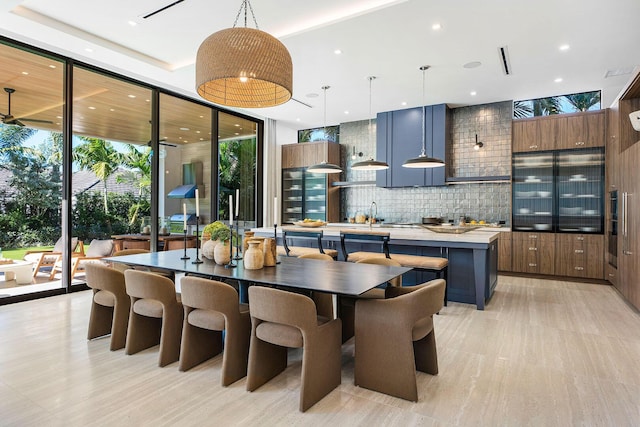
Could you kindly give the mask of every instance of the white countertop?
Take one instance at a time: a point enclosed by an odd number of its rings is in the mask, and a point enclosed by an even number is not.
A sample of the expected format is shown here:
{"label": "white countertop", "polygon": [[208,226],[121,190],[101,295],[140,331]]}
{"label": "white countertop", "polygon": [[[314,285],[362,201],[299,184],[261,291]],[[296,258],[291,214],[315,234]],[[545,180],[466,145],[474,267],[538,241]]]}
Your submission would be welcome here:
{"label": "white countertop", "polygon": [[[434,232],[426,229],[418,228],[387,228],[373,225],[372,230],[390,232],[390,239],[441,242],[480,243],[489,244],[498,238],[499,232],[497,228],[490,228],[478,229],[459,234]],[[359,224],[347,224],[333,223],[323,227],[313,228],[309,228],[309,230],[322,230],[327,237],[340,237],[340,230],[364,230],[369,228],[369,225]],[[262,228],[255,228],[251,230],[263,234],[269,234],[273,235],[273,227],[264,227]],[[282,228],[278,228],[279,235]],[[294,228],[295,226],[289,226]]]}

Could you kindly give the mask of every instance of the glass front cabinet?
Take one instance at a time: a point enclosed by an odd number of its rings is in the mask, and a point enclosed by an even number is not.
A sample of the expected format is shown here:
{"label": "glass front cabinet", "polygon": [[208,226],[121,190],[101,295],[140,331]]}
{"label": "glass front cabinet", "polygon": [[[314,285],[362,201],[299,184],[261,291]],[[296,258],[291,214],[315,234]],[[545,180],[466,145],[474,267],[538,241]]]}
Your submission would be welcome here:
{"label": "glass front cabinet", "polygon": [[327,215],[328,178],[326,174],[319,174],[307,172],[305,168],[294,168],[292,169],[284,169],[282,175],[282,187],[283,191],[282,212],[282,223],[287,224],[302,220],[306,218],[317,220],[328,221],[332,220]]}
{"label": "glass front cabinet", "polygon": [[512,222],[514,231],[542,231],[566,233],[603,234],[604,221],[604,153],[602,148],[569,150],[513,154],[513,201]]}

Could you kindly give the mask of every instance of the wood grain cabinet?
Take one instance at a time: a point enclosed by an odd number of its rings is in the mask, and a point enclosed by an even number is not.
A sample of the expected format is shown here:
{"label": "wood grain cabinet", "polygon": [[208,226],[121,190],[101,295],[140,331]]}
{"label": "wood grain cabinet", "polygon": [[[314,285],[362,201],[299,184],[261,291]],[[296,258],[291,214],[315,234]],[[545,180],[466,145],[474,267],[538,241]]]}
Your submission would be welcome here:
{"label": "wood grain cabinet", "polygon": [[501,271],[508,272],[512,271],[512,232],[500,232],[498,238],[498,270]]}
{"label": "wood grain cabinet", "polygon": [[553,275],[555,271],[555,234],[551,233],[540,233],[512,232],[512,270],[515,272],[538,274]]}
{"label": "wood grain cabinet", "polygon": [[555,274],[561,276],[566,276],[599,279],[603,279],[604,259],[604,235],[564,234],[556,234]]}
{"label": "wood grain cabinet", "polygon": [[544,116],[513,121],[512,132],[512,152],[524,152],[600,147],[605,146],[605,114],[604,110],[593,112],[577,113],[568,115]]}
{"label": "wood grain cabinet", "polygon": [[605,145],[605,113],[603,109],[599,111],[569,116],[563,119],[566,122],[561,126],[562,130],[562,136],[560,140],[562,147],[568,149],[577,148],[600,147]]}

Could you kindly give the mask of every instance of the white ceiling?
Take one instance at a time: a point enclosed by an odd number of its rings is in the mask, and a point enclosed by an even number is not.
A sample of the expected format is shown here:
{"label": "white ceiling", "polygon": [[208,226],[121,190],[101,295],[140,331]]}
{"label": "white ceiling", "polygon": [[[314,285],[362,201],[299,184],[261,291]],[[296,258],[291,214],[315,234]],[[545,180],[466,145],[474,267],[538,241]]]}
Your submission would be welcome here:
{"label": "white ceiling", "polygon": [[[297,129],[369,119],[369,76],[376,76],[372,91],[372,114],[422,105],[422,75],[418,68],[427,64],[425,104],[447,103],[452,107],[531,98],[602,89],[604,107],[609,106],[640,63],[640,0],[545,0],[527,1],[501,0],[315,0],[252,0],[259,28],[279,38],[291,52],[294,69],[294,98],[312,108],[292,100],[278,107],[243,111],[250,115],[273,118]],[[112,0],[105,2],[78,0],[4,0],[0,5],[0,34],[177,91],[196,98],[194,60],[199,44],[210,34],[233,25],[241,1],[185,0],[147,19],[141,16],[170,4],[176,0]],[[512,75],[503,74],[498,51],[499,46],[508,46]],[[323,85],[332,86],[327,92],[326,124],[322,90]],[[462,64],[480,60],[481,67],[467,69]],[[626,72],[620,76],[604,77],[608,72]],[[442,24],[440,30],[431,29],[434,23]],[[565,51],[558,49],[564,43],[571,47]]]}

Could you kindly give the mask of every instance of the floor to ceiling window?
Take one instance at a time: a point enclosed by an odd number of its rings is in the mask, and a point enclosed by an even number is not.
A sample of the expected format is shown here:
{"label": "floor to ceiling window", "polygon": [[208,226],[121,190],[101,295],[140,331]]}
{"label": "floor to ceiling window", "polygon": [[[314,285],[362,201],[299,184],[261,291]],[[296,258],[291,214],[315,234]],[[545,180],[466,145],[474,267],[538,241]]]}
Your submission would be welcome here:
{"label": "floor to ceiling window", "polygon": [[60,281],[50,278],[52,269],[60,260],[61,240],[62,136],[64,63],[53,58],[0,43],[0,246],[3,258],[0,264],[0,296],[12,296],[38,292],[43,290],[62,287]]}
{"label": "floor to ceiling window", "polygon": [[160,97],[159,155],[159,214],[168,224],[168,231],[179,233],[183,231],[183,214],[186,209],[188,220],[188,232],[191,236],[195,231],[195,189],[198,189],[200,223],[205,224],[211,221],[212,179],[211,171],[212,119],[212,108],[197,103],[163,93]]}
{"label": "floor to ceiling window", "polygon": [[[258,179],[257,162],[257,150],[258,122],[251,120],[220,112],[219,116],[218,145],[219,178],[218,183],[218,214],[221,219],[228,220],[232,212],[241,227],[246,228],[256,227],[257,223],[256,203],[258,198],[256,192]],[[229,195],[233,196],[234,206],[229,206]]]}
{"label": "floor to ceiling window", "polygon": [[[172,194],[176,188],[193,183],[200,195],[200,227],[218,219],[229,220],[228,195],[239,193],[237,216],[242,228],[261,225],[262,203],[260,154],[262,149],[261,121],[219,110],[202,102],[170,94],[161,89],[4,38],[0,37],[0,221],[0,304],[17,300],[14,296],[44,291],[59,293],[85,281],[82,262],[105,255],[113,235],[148,234],[149,250],[163,250],[166,246],[162,235],[182,232],[182,223],[174,218],[186,208],[188,215],[195,214],[195,194]],[[70,283],[62,282],[65,271],[71,272]],[[190,218],[189,234],[194,234],[194,221]],[[158,212],[158,218],[151,218],[151,212]]]}
{"label": "floor to ceiling window", "polygon": [[73,235],[83,246],[72,259],[72,283],[84,283],[84,265],[110,253],[112,236],[140,232],[144,218],[149,216],[151,203],[150,197],[151,175],[151,133],[152,89],[91,70],[76,65],[73,70],[73,123],[72,227]]}

